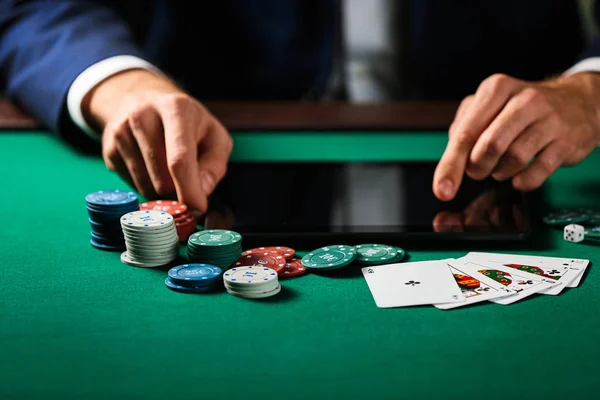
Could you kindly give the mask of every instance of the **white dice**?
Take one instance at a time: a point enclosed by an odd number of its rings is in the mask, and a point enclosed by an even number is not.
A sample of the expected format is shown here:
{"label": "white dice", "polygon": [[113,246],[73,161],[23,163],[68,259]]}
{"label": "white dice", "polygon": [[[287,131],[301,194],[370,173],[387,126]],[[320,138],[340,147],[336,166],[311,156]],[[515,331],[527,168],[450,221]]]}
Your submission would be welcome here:
{"label": "white dice", "polygon": [[571,224],[564,227],[564,240],[576,243],[580,242],[584,240],[584,227],[580,225],[575,224]]}

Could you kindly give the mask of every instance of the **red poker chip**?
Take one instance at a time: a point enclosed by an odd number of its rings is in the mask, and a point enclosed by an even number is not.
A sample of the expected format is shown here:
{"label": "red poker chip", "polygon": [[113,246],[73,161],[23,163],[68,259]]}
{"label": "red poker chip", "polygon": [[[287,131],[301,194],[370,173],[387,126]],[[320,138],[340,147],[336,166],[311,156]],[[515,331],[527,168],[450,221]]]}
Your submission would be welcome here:
{"label": "red poker chip", "polygon": [[291,248],[282,246],[273,246],[269,247],[263,247],[255,248],[245,251],[242,255],[258,254],[269,255],[276,255],[278,254],[283,255],[286,260],[290,260],[295,254],[295,250]]}
{"label": "red poker chip", "polygon": [[192,234],[196,232],[196,220],[192,217],[181,223],[176,223],[176,228],[180,242],[187,242],[189,238]]}
{"label": "red poker chip", "polygon": [[143,203],[139,206],[140,210],[149,210],[162,211],[171,214],[174,218],[188,211],[188,207],[184,204],[180,202],[168,200],[156,200]]}
{"label": "red poker chip", "polygon": [[196,222],[196,219],[191,215],[186,216],[188,217],[175,218],[174,221],[176,225],[183,225],[192,224],[192,222],[195,226]]}
{"label": "red poker chip", "polygon": [[194,218],[191,213],[187,212],[184,213],[180,214],[179,214],[176,216],[174,216],[174,220],[176,223],[186,221],[187,219]]}
{"label": "red poker chip", "polygon": [[279,254],[275,255],[253,254],[249,254],[247,255],[243,255],[234,263],[233,267],[249,266],[262,267],[266,267],[270,268],[274,270],[279,274],[285,267],[287,263],[283,255]]}
{"label": "red poker chip", "polygon": [[301,259],[297,258],[293,258],[287,262],[285,268],[277,274],[281,277],[292,277],[301,275],[306,274],[307,270],[302,264]]}

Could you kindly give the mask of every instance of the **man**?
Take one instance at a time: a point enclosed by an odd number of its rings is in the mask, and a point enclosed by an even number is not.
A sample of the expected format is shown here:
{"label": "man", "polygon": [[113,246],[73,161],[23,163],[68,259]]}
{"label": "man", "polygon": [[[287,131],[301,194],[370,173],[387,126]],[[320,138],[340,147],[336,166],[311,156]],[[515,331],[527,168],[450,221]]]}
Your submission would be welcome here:
{"label": "man", "polygon": [[[224,174],[233,142],[224,128],[196,99],[276,100],[299,99],[309,93],[324,93],[331,70],[335,25],[335,0],[231,0],[218,2],[170,1],[68,1],[0,0],[0,68],[3,85],[11,98],[51,128],[73,138],[79,138],[76,127],[102,143],[105,164],[148,197],[163,196],[176,192],[178,198],[200,212],[206,210],[208,196]],[[600,55],[600,45],[592,46],[569,75],[545,81],[527,82],[496,73],[483,81],[474,95],[465,97],[452,124],[448,145],[434,176],[433,191],[441,200],[452,200],[465,173],[474,178],[512,179],[518,189],[529,190],[538,187],[558,166],[578,163],[596,147],[600,138],[597,107],[600,103],[595,57]],[[471,80],[487,68],[514,69],[515,75],[526,78],[563,70],[575,61],[574,51],[581,47],[580,26],[574,1],[512,0],[477,2],[469,0],[412,0],[406,18],[410,21],[411,61],[426,98],[452,98],[457,89],[474,90]],[[495,52],[520,57],[511,63],[494,59]],[[493,46],[514,43],[523,50],[512,55],[510,48]],[[545,51],[554,45],[555,54]]]}

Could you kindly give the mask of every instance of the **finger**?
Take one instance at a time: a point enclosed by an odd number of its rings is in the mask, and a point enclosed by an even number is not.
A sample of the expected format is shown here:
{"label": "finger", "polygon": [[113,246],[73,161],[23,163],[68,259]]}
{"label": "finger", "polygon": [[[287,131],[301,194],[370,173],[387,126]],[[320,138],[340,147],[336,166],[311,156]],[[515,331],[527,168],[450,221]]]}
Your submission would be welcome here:
{"label": "finger", "polygon": [[163,128],[160,116],[153,106],[146,106],[135,111],[130,114],[128,120],[129,126],[138,144],[152,183],[155,192],[164,197],[171,195],[175,192],[175,187],[167,165],[167,160]]}
{"label": "finger", "polygon": [[158,111],[162,119],[165,135],[165,144],[168,168],[173,180],[178,199],[189,206],[192,210],[204,213],[207,209],[207,195],[202,188],[198,174],[197,161],[198,147],[206,133],[207,123],[198,123],[197,109],[190,104],[190,99],[183,95],[175,95],[167,98],[158,105]]}
{"label": "finger", "polygon": [[115,137],[115,142],[118,150],[124,162],[135,187],[143,197],[151,198],[156,195],[143,158],[140,150],[128,126],[122,126],[120,132]]}
{"label": "finger", "polygon": [[531,126],[512,143],[501,158],[492,172],[492,177],[498,181],[502,181],[512,177],[524,170],[535,156],[552,141],[553,137],[551,133],[554,128],[547,118]]}
{"label": "finger", "polygon": [[490,125],[482,134],[473,148],[467,167],[467,174],[474,179],[481,180],[489,176],[504,153],[520,134],[537,121],[543,119],[551,110],[542,93],[534,88],[527,88],[510,100]]}
{"label": "finger", "polygon": [[565,154],[564,150],[560,142],[554,141],[547,146],[524,171],[515,176],[512,181],[514,187],[519,190],[526,191],[531,191],[541,186],[546,179],[560,167],[564,158]]}
{"label": "finger", "polygon": [[225,128],[216,120],[212,120],[209,129],[206,130],[206,135],[202,141],[199,149],[198,158],[198,176],[200,177],[203,190],[206,196],[210,195],[219,181],[225,176],[228,162],[232,149],[233,143],[229,134]]}
{"label": "finger", "polygon": [[113,158],[112,163],[114,167],[113,171],[114,170],[131,188],[136,189],[136,186],[122,157],[117,151],[118,156]]}
{"label": "finger", "polygon": [[448,212],[446,211],[442,211],[435,216],[432,225],[435,232],[463,232],[463,225],[461,216],[455,213]]}
{"label": "finger", "polygon": [[453,122],[450,127],[449,132],[454,130],[455,126],[455,124],[463,119],[465,114],[469,108],[472,104],[475,96],[473,95],[469,95],[462,100],[456,112]]}
{"label": "finger", "polygon": [[469,106],[460,119],[453,122],[448,144],[434,174],[434,195],[444,201],[452,200],[462,181],[469,155],[478,138],[505,105],[509,98],[523,86],[523,82],[503,75],[495,75],[483,82]]}

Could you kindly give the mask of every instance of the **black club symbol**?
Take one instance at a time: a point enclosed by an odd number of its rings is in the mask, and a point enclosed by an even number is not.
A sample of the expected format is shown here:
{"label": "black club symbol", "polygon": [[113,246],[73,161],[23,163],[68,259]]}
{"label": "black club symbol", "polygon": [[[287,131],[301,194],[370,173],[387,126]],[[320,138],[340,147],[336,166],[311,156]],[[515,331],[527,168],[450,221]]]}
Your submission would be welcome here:
{"label": "black club symbol", "polygon": [[369,269],[366,271],[370,274],[374,273],[374,270],[373,269]]}
{"label": "black club symbol", "polygon": [[525,281],[521,281],[517,283],[520,285],[532,285],[533,283],[533,281],[529,280]]}
{"label": "black club symbol", "polygon": [[409,280],[411,281],[405,283],[405,285],[415,286],[420,284],[420,282],[412,280]]}
{"label": "black club symbol", "polygon": [[475,290],[478,292],[486,292],[490,291],[490,288],[488,287],[484,287],[486,288],[479,288]]}
{"label": "black club symbol", "polygon": [[557,270],[550,270],[552,271],[547,272],[552,275],[554,274],[558,274],[561,272]]}

